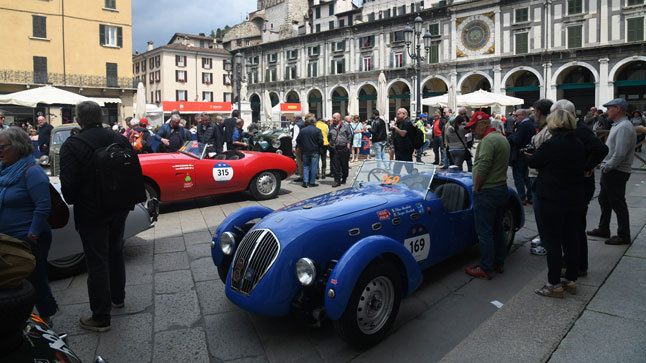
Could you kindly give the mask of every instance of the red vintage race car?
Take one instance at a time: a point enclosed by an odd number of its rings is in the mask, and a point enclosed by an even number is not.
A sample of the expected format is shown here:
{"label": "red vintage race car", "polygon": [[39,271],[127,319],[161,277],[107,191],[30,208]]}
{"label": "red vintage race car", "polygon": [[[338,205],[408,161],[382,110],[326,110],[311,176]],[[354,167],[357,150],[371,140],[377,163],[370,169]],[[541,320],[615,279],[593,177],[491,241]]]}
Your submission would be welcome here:
{"label": "red vintage race car", "polygon": [[146,192],[149,199],[156,198],[163,202],[183,200],[223,194],[241,192],[247,190],[258,200],[275,198],[280,190],[281,180],[287,178],[295,172],[296,165],[293,159],[273,153],[265,153],[231,150],[216,154],[210,146],[194,141],[187,141],[179,151],[174,153],[154,154],[140,154],[139,158],[146,183]]}

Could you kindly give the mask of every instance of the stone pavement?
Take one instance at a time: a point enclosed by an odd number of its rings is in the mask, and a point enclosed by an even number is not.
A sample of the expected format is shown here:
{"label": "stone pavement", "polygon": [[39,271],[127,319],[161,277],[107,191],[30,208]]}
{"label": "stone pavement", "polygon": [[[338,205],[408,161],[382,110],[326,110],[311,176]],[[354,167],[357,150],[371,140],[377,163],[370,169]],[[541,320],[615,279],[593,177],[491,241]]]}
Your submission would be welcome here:
{"label": "stone pavement", "polygon": [[[84,361],[90,361],[97,353],[111,362],[144,362],[153,361],[206,362],[389,361],[466,361],[475,359],[489,361],[537,361],[574,359],[601,360],[602,354],[592,358],[591,347],[602,346],[605,330],[624,331],[632,339],[616,338],[628,361],[644,352],[644,309],[640,303],[645,292],[643,275],[646,250],[646,235],[641,232],[646,221],[646,202],[643,185],[646,173],[634,173],[629,182],[631,226],[634,235],[640,235],[625,256],[626,246],[605,246],[601,240],[590,240],[590,275],[579,282],[580,294],[560,300],[543,298],[533,295],[533,289],[542,285],[546,277],[545,258],[529,255],[528,241],[537,234],[531,206],[525,208],[527,221],[524,228],[518,232],[503,275],[497,275],[493,281],[474,280],[464,273],[464,268],[477,262],[479,254],[477,247],[424,272],[424,284],[410,297],[403,300],[397,320],[389,338],[366,352],[350,348],[338,338],[329,322],[318,328],[309,327],[289,318],[267,318],[247,313],[229,302],[210,256],[211,235],[226,216],[241,207],[258,204],[277,208],[332,190],[330,178],[321,182],[321,187],[304,189],[292,179],[283,182],[280,196],[273,200],[256,202],[246,193],[163,205],[159,219],[154,228],[127,240],[125,250],[127,268],[126,307],[113,311],[112,330],[106,333],[91,333],[78,328],[78,317],[89,312],[85,274],[54,282],[52,287],[61,310],[54,318],[56,332],[69,332],[69,344]],[[598,221],[599,211],[598,202],[592,201],[588,220],[590,227]],[[505,304],[500,309],[489,302],[495,300]],[[358,163],[352,163],[351,176],[358,168]],[[585,345],[592,337],[601,341]],[[609,360],[622,361],[615,354]],[[613,299],[623,300],[623,304],[615,303]],[[432,161],[432,154],[424,159]]]}

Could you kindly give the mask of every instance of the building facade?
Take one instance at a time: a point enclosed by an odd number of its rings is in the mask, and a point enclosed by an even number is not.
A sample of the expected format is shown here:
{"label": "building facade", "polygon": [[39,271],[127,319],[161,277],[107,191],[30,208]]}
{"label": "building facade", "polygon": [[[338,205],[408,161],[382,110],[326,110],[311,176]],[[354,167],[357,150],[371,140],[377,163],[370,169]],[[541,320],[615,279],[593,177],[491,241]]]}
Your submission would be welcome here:
{"label": "building facade", "polygon": [[[26,0],[20,1],[0,0],[0,20],[5,28],[0,34],[0,41],[6,49],[6,55],[0,59],[0,93],[6,94],[37,86],[48,84],[95,99],[102,105],[106,122],[117,122],[132,113],[132,103],[133,87],[131,61],[132,49],[131,0],[98,0],[89,2],[85,0]],[[2,105],[10,116],[17,119],[32,120],[35,112],[46,112],[45,108],[31,109]],[[73,107],[49,107],[51,121],[54,125],[73,119]]]}
{"label": "building facade", "polygon": [[[420,3],[407,1],[395,14],[383,15],[384,10],[375,10],[380,0],[365,3],[359,19],[351,25],[240,49],[245,55],[249,97],[255,117],[259,117],[264,91],[268,90],[273,104],[280,102],[301,102],[303,110],[312,111],[320,117],[330,118],[333,112],[346,113],[349,97],[357,97],[361,117],[366,119],[376,106],[379,73],[383,72],[387,80],[388,118],[393,119],[396,108],[404,107],[415,113],[416,71],[404,40],[403,30],[419,14],[424,22],[424,31],[432,35],[432,44],[422,65],[420,85],[424,97],[440,95],[452,88],[460,95],[481,89],[523,98],[527,107],[540,98],[560,99],[567,98],[574,102],[579,113],[584,113],[592,106],[598,106],[617,96],[624,97],[640,110],[646,109],[646,44],[644,38],[646,7],[644,0],[510,0],[502,1],[480,0]],[[381,13],[381,19],[373,19],[373,13]]]}
{"label": "building facade", "polygon": [[145,87],[146,103],[161,106],[163,101],[221,102],[231,102],[231,80],[224,67],[224,61],[230,58],[230,53],[218,46],[213,38],[203,36],[177,33],[172,38],[168,44],[155,48],[152,42],[148,42],[148,50],[141,54],[137,54],[132,57],[132,70],[136,84],[143,83]]}

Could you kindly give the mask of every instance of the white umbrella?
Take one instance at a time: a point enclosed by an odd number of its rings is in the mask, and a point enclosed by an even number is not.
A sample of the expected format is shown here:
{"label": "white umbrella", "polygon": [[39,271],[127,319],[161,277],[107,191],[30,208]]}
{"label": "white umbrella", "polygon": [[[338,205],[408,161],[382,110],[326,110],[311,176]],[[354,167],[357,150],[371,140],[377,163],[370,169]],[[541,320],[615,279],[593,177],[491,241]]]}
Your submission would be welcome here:
{"label": "white umbrella", "polygon": [[377,101],[377,105],[376,107],[382,117],[386,114],[388,104],[387,83],[385,75],[382,71],[378,78]]}
{"label": "white umbrella", "polygon": [[268,123],[272,121],[272,108],[270,95],[268,90],[265,90],[263,97],[263,111],[265,119]]}
{"label": "white umbrella", "polygon": [[0,104],[9,104],[30,107],[37,107],[38,104],[64,104],[75,105],[84,101],[89,101],[93,99],[71,92],[67,91],[47,85],[42,87],[30,89],[0,96]]}
{"label": "white umbrella", "polygon": [[359,113],[359,104],[356,90],[350,94],[348,105],[348,115],[358,115]]}
{"label": "white umbrella", "polygon": [[423,106],[444,107],[448,105],[448,94],[444,94],[444,95],[435,96],[422,99],[422,102],[421,102]]}
{"label": "white umbrella", "polygon": [[139,82],[137,88],[136,102],[135,117],[138,119],[144,118],[146,114],[146,92],[144,84],[141,82]]}
{"label": "white umbrella", "polygon": [[468,107],[478,107],[501,106],[512,106],[524,104],[524,99],[509,96],[501,94],[488,92],[483,90],[478,90],[468,94],[462,95],[458,97],[458,105]]}

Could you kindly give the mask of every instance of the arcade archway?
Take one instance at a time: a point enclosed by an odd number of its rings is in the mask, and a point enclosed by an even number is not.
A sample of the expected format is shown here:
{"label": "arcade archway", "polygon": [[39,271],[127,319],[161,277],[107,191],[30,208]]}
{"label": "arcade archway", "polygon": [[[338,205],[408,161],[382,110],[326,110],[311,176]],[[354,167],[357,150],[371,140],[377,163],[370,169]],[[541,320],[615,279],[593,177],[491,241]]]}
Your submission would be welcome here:
{"label": "arcade archway", "polygon": [[615,97],[621,97],[627,100],[631,106],[640,111],[646,109],[646,61],[634,61],[624,65],[618,70],[614,81],[615,91]]}
{"label": "arcade archway", "polygon": [[[423,86],[422,94],[422,98],[425,98],[439,96],[446,94],[448,91],[448,87],[444,80],[437,78],[433,78],[426,81]],[[422,112],[428,115],[433,113],[436,108],[431,106],[423,106]]]}
{"label": "arcade archway", "polygon": [[332,100],[332,113],[340,113],[343,118],[347,113],[348,93],[346,89],[342,87],[337,87],[331,92]]}
{"label": "arcade archway", "polygon": [[596,95],[595,88],[595,78],[591,71],[585,67],[581,66],[573,66],[563,70],[557,77],[557,99],[566,99],[574,103],[577,111],[577,117],[585,114],[591,107],[595,106]]}
{"label": "arcade archway", "polygon": [[252,112],[252,122],[255,122],[260,120],[261,101],[259,96],[256,94],[252,94],[249,100]]}
{"label": "arcade archway", "polygon": [[323,99],[322,95],[320,91],[314,88],[308,95],[309,112],[315,115],[317,119],[322,118],[323,104]]}
{"label": "arcade archway", "polygon": [[469,76],[463,80],[460,89],[462,94],[467,94],[473,92],[477,90],[483,90],[491,92],[491,84],[489,80],[484,76],[480,74],[476,73]]}
{"label": "arcade archway", "polygon": [[389,120],[394,120],[396,117],[396,113],[399,108],[403,108],[407,109],[410,115],[410,90],[407,84],[401,81],[393,82],[388,91],[389,107]]}
{"label": "arcade archway", "polygon": [[528,108],[533,105],[536,101],[540,99],[540,81],[534,73],[526,70],[521,70],[514,73],[508,77],[505,86],[506,94],[510,96],[521,98],[525,101],[521,108]]}
{"label": "arcade archway", "polygon": [[365,84],[359,91],[359,115],[361,120],[366,120],[372,117],[372,112],[376,109],[377,97],[377,91],[375,87],[369,84]]}

